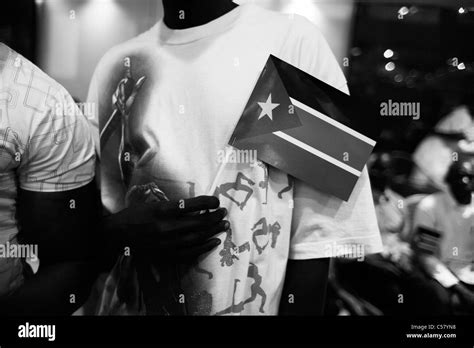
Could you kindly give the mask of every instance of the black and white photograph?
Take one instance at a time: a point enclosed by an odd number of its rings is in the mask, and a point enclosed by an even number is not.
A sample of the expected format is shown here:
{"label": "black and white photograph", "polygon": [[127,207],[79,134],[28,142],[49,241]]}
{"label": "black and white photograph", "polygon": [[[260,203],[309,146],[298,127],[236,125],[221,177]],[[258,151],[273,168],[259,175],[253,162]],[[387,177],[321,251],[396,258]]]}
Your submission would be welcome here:
{"label": "black and white photograph", "polygon": [[474,284],[474,0],[3,0],[0,6],[0,346],[67,344],[240,344],[310,344],[473,345]]}

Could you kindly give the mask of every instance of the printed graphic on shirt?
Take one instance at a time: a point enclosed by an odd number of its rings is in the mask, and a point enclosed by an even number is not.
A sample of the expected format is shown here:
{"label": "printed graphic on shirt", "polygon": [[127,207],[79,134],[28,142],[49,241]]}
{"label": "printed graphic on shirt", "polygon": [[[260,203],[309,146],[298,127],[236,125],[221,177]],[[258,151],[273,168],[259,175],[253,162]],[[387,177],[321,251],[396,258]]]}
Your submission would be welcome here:
{"label": "printed graphic on shirt", "polygon": [[[267,224],[267,219],[264,217],[255,223],[252,229],[253,233],[252,238],[254,244],[259,254],[263,252],[270,242],[270,238],[269,235],[271,235],[271,249],[276,247],[277,240],[280,233],[281,225],[277,222],[271,224]],[[260,236],[264,236],[266,240],[265,243],[262,242]]]}
{"label": "printed graphic on shirt", "polygon": [[[192,264],[189,271],[195,279],[187,295],[186,306],[189,314],[239,314],[249,309],[254,302],[258,313],[264,313],[268,295],[264,288],[264,277],[259,272],[258,262],[252,262],[253,254],[260,255],[267,251],[276,249],[282,227],[279,222],[270,216],[261,216],[253,220],[249,220],[244,234],[236,213],[255,215],[257,206],[265,207],[269,202],[270,198],[269,194],[271,182],[268,166],[258,160],[255,165],[236,165],[242,170],[230,171],[215,188],[214,195],[220,199],[221,205],[231,211],[236,210],[228,217],[232,224],[240,231],[241,237],[236,239],[232,228],[221,234],[222,243],[219,247]],[[115,162],[119,177],[124,190],[124,206],[148,202],[167,200],[170,194],[175,194],[174,188],[178,188],[188,197],[196,197],[196,183],[190,180],[182,180],[159,177],[150,171],[146,164],[152,163],[157,153],[147,146],[140,148],[135,145],[140,142],[136,137],[140,132],[132,127],[145,116],[132,110],[137,98],[149,88],[147,76],[142,70],[136,77],[133,71],[134,61],[127,56],[123,61],[121,76],[109,100],[112,106],[110,115],[106,117],[100,129],[100,139],[102,151],[115,151],[117,156],[102,156]],[[139,313],[140,302],[134,301],[127,304],[128,309],[116,302],[128,298],[136,298],[125,293],[127,289],[137,289],[138,284],[125,284],[124,279],[130,282],[138,281],[130,273],[132,269],[128,264],[131,258],[116,263],[120,269],[110,273],[101,300],[109,308],[120,308],[120,313]],[[245,278],[241,276],[234,278],[234,292],[232,298],[228,297],[228,302],[214,301],[214,297],[221,298],[205,282],[221,281],[232,274],[242,274]],[[287,193],[291,197],[292,185],[286,175],[282,174],[283,179],[278,189],[278,200],[284,201],[282,194]],[[245,267],[248,271],[232,271],[233,266],[240,270]],[[115,149],[108,144],[114,138]],[[100,314],[113,314],[105,310]],[[110,162],[104,161],[103,165],[108,166]],[[289,204],[282,203],[286,210]],[[115,295],[122,294],[122,298]],[[229,176],[235,179],[228,180]],[[176,294],[170,294],[174,298]]]}
{"label": "printed graphic on shirt", "polygon": [[288,193],[286,192],[291,192],[293,188],[294,179],[290,176],[288,174],[288,186],[284,187],[281,191],[278,192],[278,198],[283,199],[283,194]]}
{"label": "printed graphic on shirt", "polygon": [[[235,182],[224,183],[216,187],[214,194],[217,198],[220,198],[220,195],[228,199],[238,206],[242,210],[244,209],[247,202],[252,195],[254,191],[251,186],[255,186],[255,182],[250,179],[242,173],[240,171],[237,175]],[[243,200],[240,201],[233,197],[235,197],[236,192],[240,192],[241,191],[246,193]],[[233,194],[230,193],[233,191]]]}
{"label": "printed graphic on shirt", "polygon": [[250,252],[250,243],[246,242],[238,246],[232,241],[232,230],[228,229],[226,232],[226,236],[223,243],[222,242],[223,247],[219,254],[221,257],[220,262],[222,267],[228,266],[229,267],[233,265],[235,260],[239,260],[239,255],[246,251]]}
{"label": "printed graphic on shirt", "polygon": [[264,308],[266,302],[267,296],[262,286],[262,276],[258,272],[258,268],[254,263],[250,263],[248,270],[247,276],[254,281],[250,288],[250,296],[246,299],[235,304],[235,296],[238,284],[242,281],[238,279],[234,279],[234,288],[231,306],[228,307],[216,313],[216,315],[232,314],[236,314],[241,313],[246,305],[254,301],[260,296],[261,301],[259,307],[259,313],[265,313]]}
{"label": "printed graphic on shirt", "polygon": [[121,177],[126,187],[129,187],[133,171],[138,161],[139,156],[138,152],[132,144],[130,137],[130,110],[134,103],[135,99],[146,79],[145,75],[135,80],[132,75],[131,66],[131,59],[128,57],[124,59],[124,76],[119,82],[115,91],[112,97],[113,111],[100,132],[100,139],[101,147],[104,147],[115,130],[119,127],[121,132],[118,159]]}
{"label": "printed graphic on shirt", "polygon": [[257,161],[257,165],[264,171],[264,179],[258,183],[260,188],[265,190],[265,201],[261,204],[267,204],[268,202],[268,179],[269,181],[268,169],[267,165],[260,161]]}

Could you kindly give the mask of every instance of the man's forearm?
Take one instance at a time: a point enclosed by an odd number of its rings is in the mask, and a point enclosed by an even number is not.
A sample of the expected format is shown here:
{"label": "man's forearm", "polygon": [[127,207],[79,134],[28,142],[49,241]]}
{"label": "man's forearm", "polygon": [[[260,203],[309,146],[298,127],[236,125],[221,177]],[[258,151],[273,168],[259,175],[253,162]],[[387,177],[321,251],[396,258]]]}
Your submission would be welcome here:
{"label": "man's forearm", "polygon": [[67,262],[51,265],[44,267],[40,267],[38,273],[26,279],[24,284],[16,291],[10,295],[0,299],[0,315],[70,315],[82,305],[86,300],[90,292],[92,286],[97,276],[97,267],[94,263],[74,261],[76,262]]}
{"label": "man's forearm", "polygon": [[0,299],[0,314],[20,314],[49,315],[70,314],[84,302],[99,271],[97,262],[104,247],[99,227],[100,208],[98,191],[95,182],[73,190],[60,192],[33,192],[19,189],[17,201],[17,216],[20,232],[18,238],[21,243],[37,245],[40,262],[38,273],[26,276],[24,284],[12,294]]}
{"label": "man's forearm", "polygon": [[329,259],[324,259],[294,260],[289,260],[287,267],[284,286],[282,296],[280,302],[279,315],[323,315],[328,279]]}

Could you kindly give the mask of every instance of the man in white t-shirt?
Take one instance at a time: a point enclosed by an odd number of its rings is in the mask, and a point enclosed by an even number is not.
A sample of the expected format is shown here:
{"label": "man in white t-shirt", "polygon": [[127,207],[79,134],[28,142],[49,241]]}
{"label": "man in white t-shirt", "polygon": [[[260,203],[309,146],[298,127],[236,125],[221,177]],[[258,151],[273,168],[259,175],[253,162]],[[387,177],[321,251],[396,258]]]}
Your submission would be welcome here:
{"label": "man in white t-shirt", "polygon": [[[91,266],[90,251],[98,216],[97,191],[94,181],[95,167],[95,156],[94,145],[88,122],[65,89],[26,59],[0,42],[0,314],[71,314],[89,292],[95,276]],[[25,258],[32,266],[32,272],[27,271],[31,268],[25,264]],[[69,301],[73,293],[76,301]]]}
{"label": "man in white t-shirt", "polygon": [[[327,274],[328,257],[346,254],[355,247],[367,254],[382,251],[367,171],[363,172],[348,203],[314,190],[302,182],[289,178],[286,174],[259,161],[255,163],[226,163],[216,188],[211,187],[220,165],[219,160],[268,57],[272,54],[347,93],[346,80],[326,41],[318,29],[302,16],[277,14],[252,4],[237,6],[230,1],[168,1],[164,0],[165,18],[148,31],[108,52],[98,65],[91,84],[88,100],[99,104],[99,114],[95,123],[101,134],[101,182],[103,205],[112,213],[122,210],[130,203],[130,197],[145,187],[157,187],[172,200],[213,193],[227,210],[230,228],[219,236],[221,243],[218,247],[200,258],[183,276],[184,300],[189,314],[271,314],[284,313],[321,313]],[[122,130],[110,133],[115,96],[128,69],[139,87],[128,117],[122,121]]]}

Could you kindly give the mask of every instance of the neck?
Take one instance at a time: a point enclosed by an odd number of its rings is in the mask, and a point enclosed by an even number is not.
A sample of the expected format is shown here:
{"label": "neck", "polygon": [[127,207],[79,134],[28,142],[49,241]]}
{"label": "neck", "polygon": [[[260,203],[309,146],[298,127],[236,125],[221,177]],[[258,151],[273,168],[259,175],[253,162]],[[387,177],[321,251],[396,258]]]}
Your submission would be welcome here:
{"label": "neck", "polygon": [[164,22],[166,26],[172,29],[185,29],[205,24],[222,16],[238,6],[231,0],[163,0],[164,18]]}

